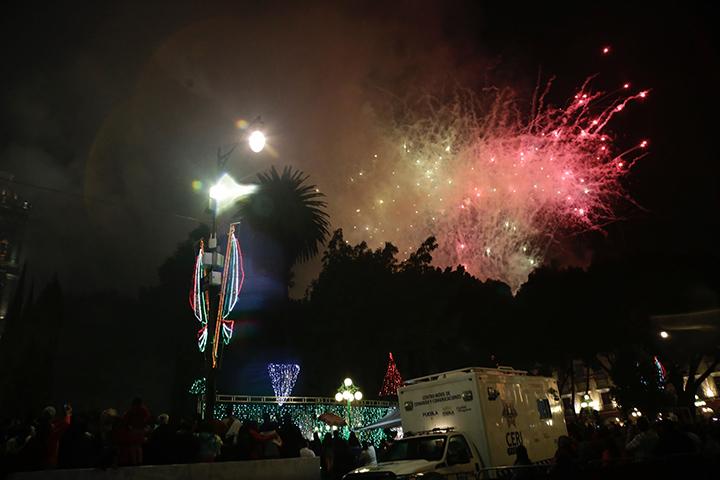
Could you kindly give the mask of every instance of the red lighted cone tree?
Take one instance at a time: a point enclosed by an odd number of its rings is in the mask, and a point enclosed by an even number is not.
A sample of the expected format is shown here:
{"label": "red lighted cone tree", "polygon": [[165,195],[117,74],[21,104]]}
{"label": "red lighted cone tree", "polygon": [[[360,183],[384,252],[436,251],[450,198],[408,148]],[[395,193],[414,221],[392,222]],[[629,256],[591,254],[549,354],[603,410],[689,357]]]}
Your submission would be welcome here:
{"label": "red lighted cone tree", "polygon": [[382,387],[379,393],[380,397],[385,397],[396,396],[398,388],[402,385],[402,378],[394,360],[392,353],[390,351],[387,370],[384,379]]}

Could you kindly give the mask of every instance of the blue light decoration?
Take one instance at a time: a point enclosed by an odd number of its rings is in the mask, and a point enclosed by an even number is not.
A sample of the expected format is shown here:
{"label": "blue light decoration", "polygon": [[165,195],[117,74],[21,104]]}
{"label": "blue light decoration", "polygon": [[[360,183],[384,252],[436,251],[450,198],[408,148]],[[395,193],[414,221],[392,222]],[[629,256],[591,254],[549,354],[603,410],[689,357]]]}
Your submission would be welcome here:
{"label": "blue light decoration", "polygon": [[274,390],[278,405],[282,406],[291,394],[296,382],[300,370],[300,366],[296,364],[282,364],[270,363],[267,367],[273,390]]}
{"label": "blue light decoration", "polygon": [[201,352],[205,352],[208,336],[208,329],[207,325],[208,319],[208,314],[206,294],[202,288],[202,280],[204,273],[204,265],[203,261],[204,251],[204,243],[201,239],[198,253],[195,264],[192,286],[190,293],[190,305],[196,317],[201,322],[201,328],[197,334],[198,347]]}

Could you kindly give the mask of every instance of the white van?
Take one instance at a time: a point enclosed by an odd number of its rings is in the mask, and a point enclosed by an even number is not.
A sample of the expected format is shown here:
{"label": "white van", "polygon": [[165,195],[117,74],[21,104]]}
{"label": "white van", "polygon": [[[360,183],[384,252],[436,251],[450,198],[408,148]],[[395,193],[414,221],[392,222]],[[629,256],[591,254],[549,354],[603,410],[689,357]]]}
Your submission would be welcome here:
{"label": "white van", "polygon": [[517,446],[526,446],[531,461],[540,463],[551,459],[556,451],[558,437],[567,433],[559,392],[555,380],[547,377],[529,376],[526,372],[504,367],[495,369],[469,368],[447,372],[406,381],[398,392],[404,438],[395,442],[386,456],[377,467],[363,467],[350,472],[345,478],[352,479],[395,477],[400,478],[431,477],[433,473],[446,477],[473,478],[486,468],[513,465]]}

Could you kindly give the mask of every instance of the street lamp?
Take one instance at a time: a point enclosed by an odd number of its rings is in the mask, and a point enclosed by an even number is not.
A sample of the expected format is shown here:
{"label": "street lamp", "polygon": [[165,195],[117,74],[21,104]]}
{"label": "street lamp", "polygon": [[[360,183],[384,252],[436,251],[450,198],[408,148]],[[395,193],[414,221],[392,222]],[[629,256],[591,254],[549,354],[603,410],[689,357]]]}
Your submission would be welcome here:
{"label": "street lamp", "polygon": [[[237,142],[229,146],[225,153],[219,148],[217,153],[216,174],[218,180],[209,190],[210,213],[212,214],[212,229],[207,244],[201,241],[200,248],[196,262],[193,288],[191,294],[191,306],[202,327],[198,333],[198,347],[205,355],[207,370],[206,382],[205,419],[211,419],[214,412],[216,389],[216,373],[220,366],[220,359],[223,344],[227,344],[232,336],[234,321],[227,319],[237,300],[244,278],[241,253],[238,240],[235,235],[236,223],[230,225],[226,250],[224,256],[219,252],[217,238],[217,219],[220,211],[233,204],[239,199],[255,192],[258,186],[238,184],[224,169],[231,155],[242,142]],[[266,142],[265,136],[260,130],[254,129],[247,138],[248,146],[253,153],[259,153],[264,149]]]}
{"label": "street lamp", "polygon": [[352,429],[351,418],[351,406],[354,401],[362,401],[363,395],[359,388],[353,384],[352,378],[345,378],[338,390],[335,396],[335,400],[339,403],[346,402],[347,408],[347,420],[348,428]]}
{"label": "street lamp", "polygon": [[266,143],[266,138],[263,132],[259,130],[255,130],[248,136],[248,143],[250,148],[253,152],[257,153],[261,152],[264,148]]}
{"label": "street lamp", "polygon": [[663,330],[659,332],[659,336],[663,339],[668,339],[670,335],[669,334],[668,332]]}

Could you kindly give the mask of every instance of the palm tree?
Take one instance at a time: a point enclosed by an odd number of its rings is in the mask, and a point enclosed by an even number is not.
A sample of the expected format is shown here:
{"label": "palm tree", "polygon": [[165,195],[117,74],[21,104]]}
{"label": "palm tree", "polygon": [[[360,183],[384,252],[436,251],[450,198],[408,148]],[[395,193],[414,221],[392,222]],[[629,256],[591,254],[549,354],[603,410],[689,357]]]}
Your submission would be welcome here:
{"label": "palm tree", "polygon": [[325,210],[327,203],[322,199],[324,195],[314,185],[306,183],[308,175],[291,167],[285,167],[280,174],[274,166],[268,171],[258,174],[259,184],[258,192],[240,205],[238,213],[254,232],[266,237],[275,244],[275,252],[271,252],[272,258],[266,258],[265,267],[281,277],[284,283],[288,288],[292,286],[292,268],[296,263],[307,261],[316,255],[329,234],[329,217]]}

